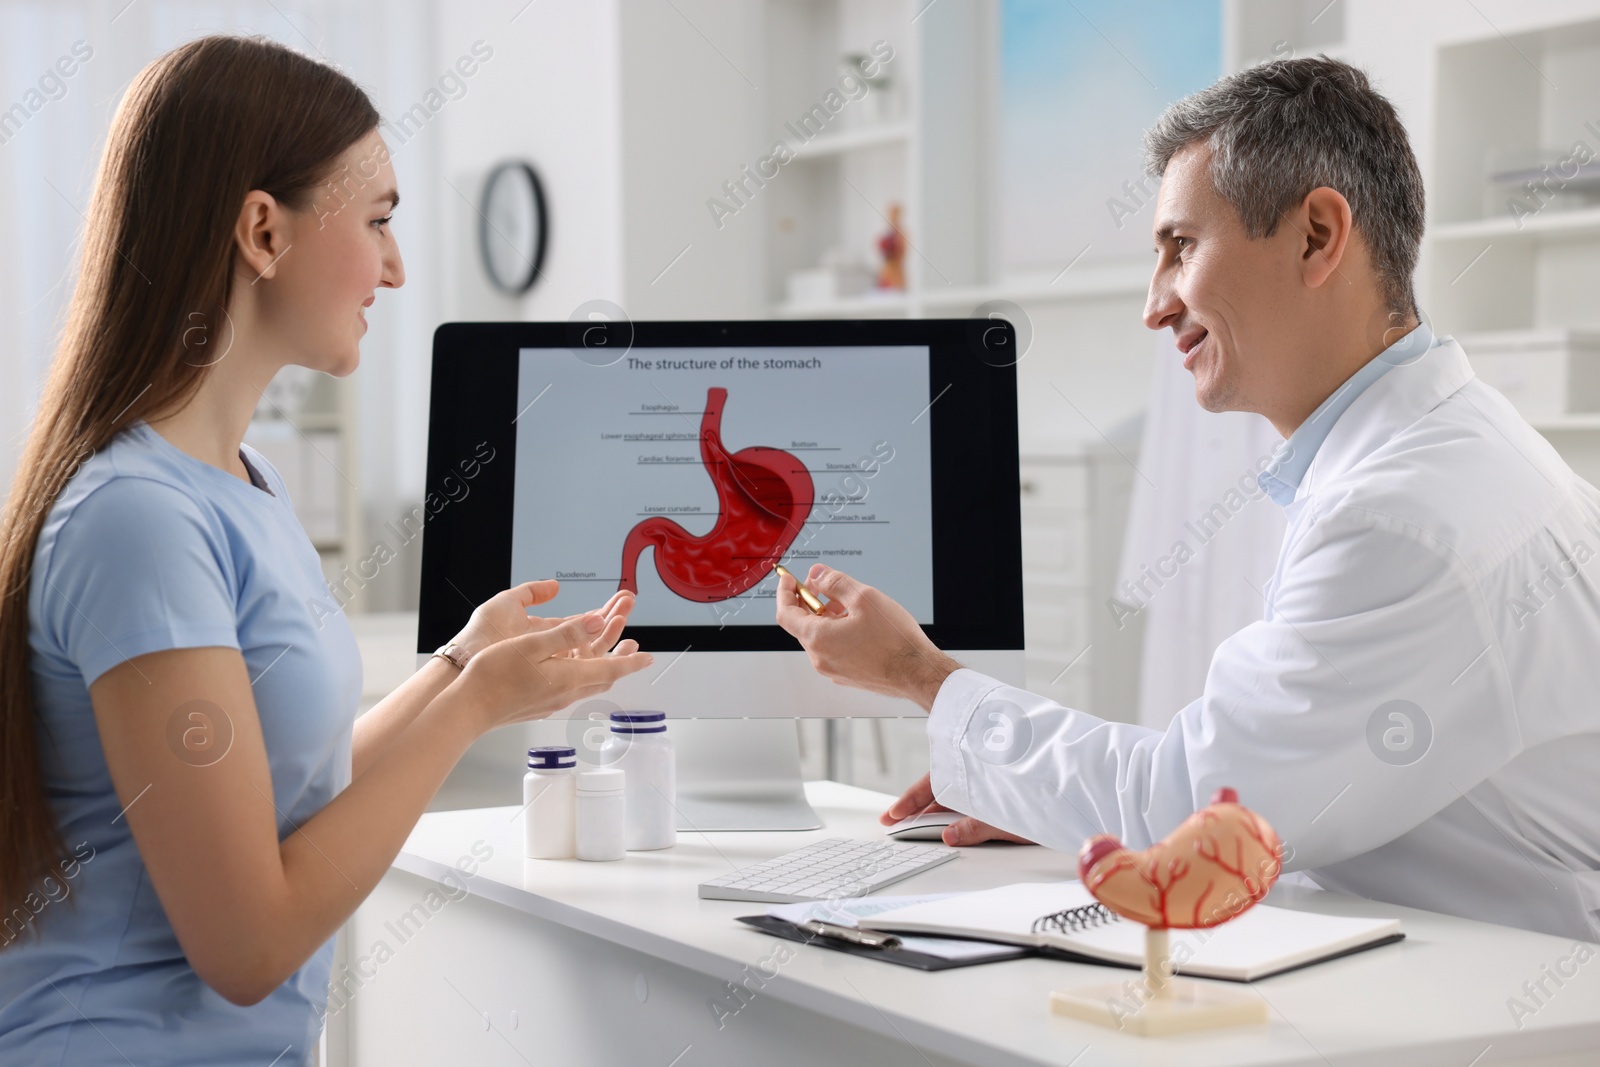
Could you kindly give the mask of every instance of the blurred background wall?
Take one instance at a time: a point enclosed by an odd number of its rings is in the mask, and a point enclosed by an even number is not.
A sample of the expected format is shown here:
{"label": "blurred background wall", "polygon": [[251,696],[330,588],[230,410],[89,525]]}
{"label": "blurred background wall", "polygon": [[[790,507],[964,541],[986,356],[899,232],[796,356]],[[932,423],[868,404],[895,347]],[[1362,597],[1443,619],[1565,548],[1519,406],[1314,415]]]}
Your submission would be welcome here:
{"label": "blurred background wall", "polygon": [[[1600,323],[1600,212],[1592,176],[1531,197],[1525,185],[1580,142],[1600,152],[1600,4],[1592,0],[1222,0],[1074,0],[487,0],[481,3],[331,0],[0,2],[0,489],[9,484],[63,317],[96,161],[120,95],[143,64],[184,39],[210,32],[261,33],[343,67],[374,95],[405,198],[393,226],[407,262],[407,286],[380,294],[358,372],[343,380],[284,372],[259,411],[250,439],[275,458],[332,581],[423,500],[431,331],[454,319],[566,320],[605,301],[628,317],[1007,316],[1028,342],[1019,370],[1029,687],[1105,716],[1160,724],[1199,691],[1213,645],[1260,609],[1253,591],[1216,583],[1217,566],[1270,573],[1280,521],[1259,499],[1134,613],[1111,601],[1276,439],[1254,415],[1203,416],[1169,343],[1142,326],[1155,181],[1142,173],[1140,133],[1168,103],[1249,62],[1324,51],[1365,67],[1405,118],[1430,187],[1430,224],[1417,291],[1437,331],[1473,335],[1472,360],[1593,480],[1600,471],[1600,418],[1538,391],[1553,355],[1583,349]],[[481,263],[484,177],[501,160],[527,160],[540,176],[549,207],[547,248],[539,280],[523,297],[506,297],[490,284]],[[365,622],[373,694],[409,667],[405,638],[417,600],[420,538],[361,587],[349,610]],[[898,788],[926,761],[919,722],[863,724],[848,741],[848,774],[861,783]],[[875,289],[879,241],[897,209],[908,244],[905,289]],[[840,81],[847,64],[868,53],[882,60],[866,86]],[[747,178],[782,142],[788,155],[764,183]]]}

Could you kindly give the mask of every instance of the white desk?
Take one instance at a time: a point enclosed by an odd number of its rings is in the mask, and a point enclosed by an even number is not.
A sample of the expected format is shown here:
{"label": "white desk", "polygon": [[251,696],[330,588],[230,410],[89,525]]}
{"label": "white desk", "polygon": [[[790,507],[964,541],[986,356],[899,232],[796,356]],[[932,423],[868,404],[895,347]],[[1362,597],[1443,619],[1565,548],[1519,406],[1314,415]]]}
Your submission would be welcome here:
{"label": "white desk", "polygon": [[[1253,984],[1272,1009],[1268,1026],[1146,1040],[1054,1016],[1047,1010],[1048,991],[1135,973],[1031,958],[930,974],[775,939],[733,921],[764,906],[697,898],[699,881],[826,836],[877,837],[876,816],[889,797],[824,781],[806,788],[827,829],[807,834],[680,834],[677,847],[612,863],[523,860],[516,807],[426,814],[390,872],[347,927],[352,996],[338,1015],[353,1064],[614,1064],[683,1067],[711,1064],[1036,1065],[1344,1065],[1593,1067],[1600,1062],[1600,953],[1585,963],[1518,1029],[1506,1002],[1573,950],[1563,939],[1323,893],[1279,887],[1272,903],[1332,913],[1401,916],[1407,940]],[[946,891],[1073,876],[1071,858],[1039,848],[990,844],[889,891]],[[435,882],[476,844],[493,854],[450,900]],[[738,1007],[727,983],[748,979],[754,994],[720,1022],[711,1002]],[[782,965],[771,962],[779,944],[793,955]]]}

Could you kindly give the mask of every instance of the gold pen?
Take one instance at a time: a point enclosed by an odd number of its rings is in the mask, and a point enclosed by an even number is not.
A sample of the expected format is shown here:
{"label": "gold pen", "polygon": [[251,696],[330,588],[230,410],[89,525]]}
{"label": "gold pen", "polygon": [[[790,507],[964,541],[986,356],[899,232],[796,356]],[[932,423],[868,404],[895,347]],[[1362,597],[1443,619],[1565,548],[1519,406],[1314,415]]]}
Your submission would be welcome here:
{"label": "gold pen", "polygon": [[805,584],[782,565],[778,564],[774,568],[778,574],[787,576],[794,580],[798,588],[798,593],[809,609],[815,614],[823,614],[825,610],[823,603]]}
{"label": "gold pen", "polygon": [[819,919],[813,919],[799,926],[802,931],[830,939],[845,941],[865,946],[892,950],[901,948],[902,939],[895,935],[864,929],[833,924]]}

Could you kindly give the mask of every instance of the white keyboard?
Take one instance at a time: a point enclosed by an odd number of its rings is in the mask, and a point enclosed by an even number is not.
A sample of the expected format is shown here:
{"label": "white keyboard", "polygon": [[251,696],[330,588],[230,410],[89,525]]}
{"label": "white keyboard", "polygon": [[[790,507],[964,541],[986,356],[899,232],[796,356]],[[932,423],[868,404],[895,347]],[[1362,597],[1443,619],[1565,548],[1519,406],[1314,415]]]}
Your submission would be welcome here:
{"label": "white keyboard", "polygon": [[810,844],[792,852],[700,883],[699,898],[774,903],[783,903],[863,896],[956,858],[958,850],[940,846],[881,841],[868,841],[832,838]]}

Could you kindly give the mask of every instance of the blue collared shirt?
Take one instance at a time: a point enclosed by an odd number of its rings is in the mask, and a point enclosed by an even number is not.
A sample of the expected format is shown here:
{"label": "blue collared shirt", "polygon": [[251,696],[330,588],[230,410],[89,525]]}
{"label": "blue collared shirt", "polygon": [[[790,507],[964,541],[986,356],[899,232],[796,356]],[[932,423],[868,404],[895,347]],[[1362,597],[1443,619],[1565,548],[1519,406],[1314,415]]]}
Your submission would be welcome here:
{"label": "blue collared shirt", "polygon": [[1275,451],[1270,465],[1256,476],[1259,485],[1279,506],[1286,506],[1294,500],[1299,486],[1314,457],[1340,416],[1370,385],[1390,369],[1413,362],[1427,352],[1436,341],[1427,321],[1421,321],[1418,326],[1373,358],[1359,369],[1316,408],[1313,412]]}

